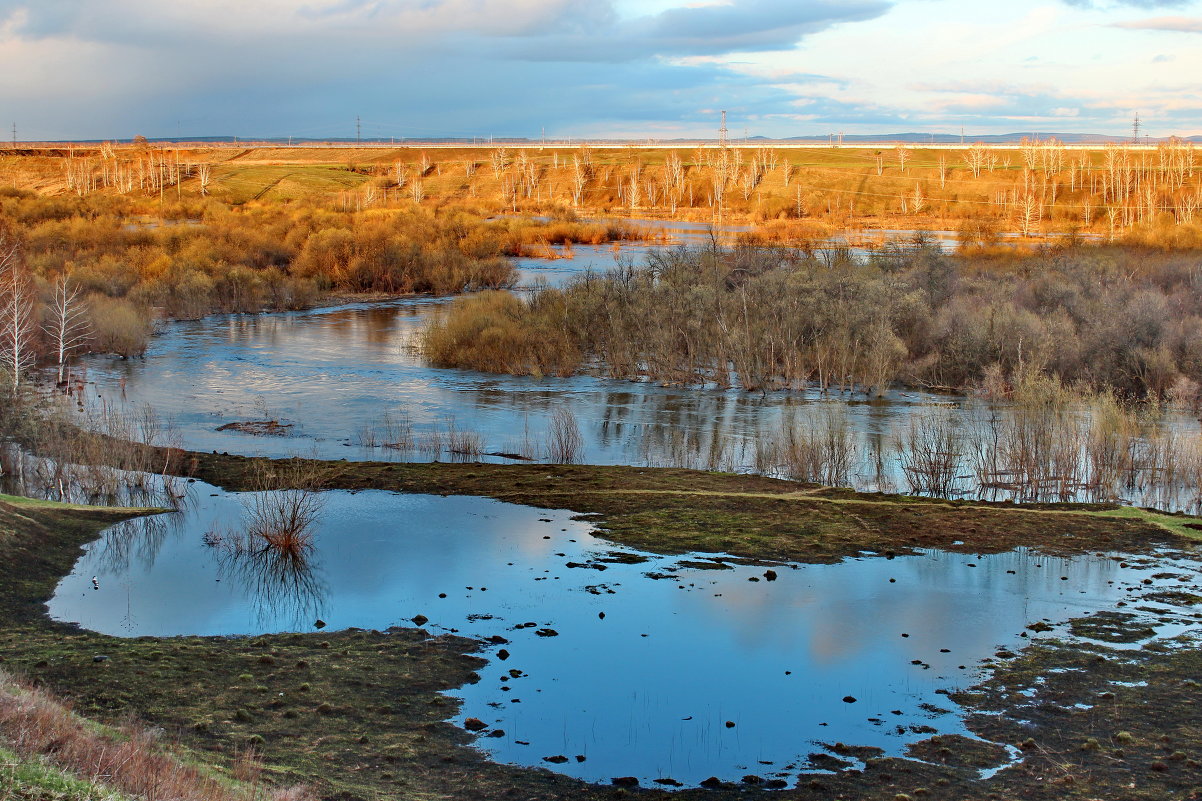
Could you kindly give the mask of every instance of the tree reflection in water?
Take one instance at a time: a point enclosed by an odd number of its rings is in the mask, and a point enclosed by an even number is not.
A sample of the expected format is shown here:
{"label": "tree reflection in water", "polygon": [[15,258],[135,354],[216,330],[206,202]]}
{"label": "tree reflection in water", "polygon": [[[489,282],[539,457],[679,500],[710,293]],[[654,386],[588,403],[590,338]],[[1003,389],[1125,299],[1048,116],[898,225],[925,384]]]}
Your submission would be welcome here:
{"label": "tree reflection in water", "polygon": [[311,548],[238,547],[222,540],[216,543],[220,573],[223,579],[235,582],[241,587],[254,613],[254,619],[261,629],[271,623],[285,622],[291,629],[308,629],[322,616],[329,592],[328,586],[320,576]]}
{"label": "tree reflection in water", "polygon": [[123,521],[105,530],[97,550],[99,570],[115,575],[126,574],[135,563],[145,571],[152,567],[169,534],[183,525],[184,518],[182,514],[174,513],[135,518]]}

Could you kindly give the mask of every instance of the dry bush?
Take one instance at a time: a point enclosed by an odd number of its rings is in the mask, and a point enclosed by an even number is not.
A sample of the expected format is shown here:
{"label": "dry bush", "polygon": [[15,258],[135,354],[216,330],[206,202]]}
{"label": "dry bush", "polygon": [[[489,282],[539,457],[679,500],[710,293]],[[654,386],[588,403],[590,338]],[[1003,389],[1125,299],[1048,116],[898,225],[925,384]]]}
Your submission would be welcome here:
{"label": "dry bush", "polygon": [[904,432],[897,436],[896,445],[905,478],[913,492],[949,496],[955,484],[964,458],[965,438],[960,418],[955,410],[942,408],[925,410],[912,415]]}
{"label": "dry bush", "polygon": [[297,458],[271,462],[258,461],[250,483],[251,492],[245,496],[246,531],[259,550],[301,555],[307,553],[313,546],[314,527],[325,504],[320,493],[324,483],[324,470],[319,462]]}
{"label": "dry bush", "polygon": [[116,354],[126,358],[144,353],[153,329],[147,311],[124,299],[93,295],[89,299],[90,319],[93,335],[90,347],[96,352]]}
{"label": "dry bush", "polygon": [[[425,332],[422,344],[425,357],[436,366],[465,368],[483,371],[532,375],[568,375],[580,364],[580,355],[561,324],[547,315],[538,316],[538,310],[529,308],[518,298],[508,293],[486,292],[456,300],[443,318],[434,322]],[[545,309],[554,295],[548,294],[541,306]]]}
{"label": "dry bush", "polygon": [[580,460],[584,442],[575,416],[567,405],[561,405],[556,407],[552,415],[547,436],[547,460],[554,464],[574,464]]}
{"label": "dry bush", "polygon": [[786,475],[796,480],[833,486],[846,486],[850,484],[852,473],[858,457],[859,449],[857,438],[848,421],[844,407],[840,404],[826,403],[816,410],[807,410],[798,421],[787,423],[783,426],[777,449],[777,456]]}

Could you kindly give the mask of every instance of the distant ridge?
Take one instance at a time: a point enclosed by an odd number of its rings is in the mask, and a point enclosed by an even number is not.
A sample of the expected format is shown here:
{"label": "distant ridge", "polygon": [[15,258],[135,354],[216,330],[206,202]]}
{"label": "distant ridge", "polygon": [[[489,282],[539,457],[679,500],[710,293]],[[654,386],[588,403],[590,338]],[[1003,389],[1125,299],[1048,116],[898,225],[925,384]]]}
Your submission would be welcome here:
{"label": "distant ridge", "polygon": [[[977,135],[965,134],[963,138],[959,135],[945,134],[910,133],[852,135],[798,136],[780,140],[813,143],[834,141],[843,143],[898,142],[944,144],[972,143],[997,144],[1017,144],[1025,138],[1042,140],[1055,139],[1067,144],[1125,144],[1131,142],[1131,137],[1096,134],[1061,132],[1031,132],[990,135]],[[1141,144],[1156,144],[1168,141],[1169,137],[1141,137]],[[1202,136],[1181,137],[1183,141],[1202,142]]]}
{"label": "distant ridge", "polygon": [[[250,147],[263,145],[282,146],[292,145],[305,146],[320,144],[380,146],[457,145],[478,147],[509,144],[524,145],[543,144],[556,147],[573,146],[583,142],[594,145],[638,145],[642,144],[673,145],[717,144],[717,139],[697,138],[601,138],[541,139],[525,137],[417,137],[400,138],[378,137],[357,139],[353,137],[250,137],[226,135],[176,137],[149,137],[145,140],[151,143],[232,144]],[[1056,140],[1066,144],[1088,145],[1129,144],[1132,137],[1100,134],[1061,132],[1022,132],[987,135],[964,134],[904,133],[803,135],[777,138],[758,136],[730,139],[731,145],[756,144],[826,144],[859,145],[905,143],[916,145],[931,144],[1019,144],[1023,139]],[[41,141],[36,144],[51,145],[94,144],[109,141],[128,144],[133,142],[132,138],[113,139],[85,139]],[[1169,137],[1141,137],[1140,145],[1153,145],[1169,141]],[[1202,135],[1179,137],[1184,142],[1202,143]]]}

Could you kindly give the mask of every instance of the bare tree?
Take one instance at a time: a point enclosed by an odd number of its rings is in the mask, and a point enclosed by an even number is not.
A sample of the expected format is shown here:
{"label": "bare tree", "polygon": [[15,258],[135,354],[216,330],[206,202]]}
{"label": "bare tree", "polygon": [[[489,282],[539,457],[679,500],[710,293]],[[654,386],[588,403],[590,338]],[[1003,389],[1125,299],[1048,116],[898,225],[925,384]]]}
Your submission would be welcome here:
{"label": "bare tree", "polygon": [[206,162],[196,165],[197,174],[200,190],[202,196],[208,195],[211,181],[211,164]]}
{"label": "bare tree", "polygon": [[1038,199],[1032,194],[1028,192],[1019,200],[1018,208],[1022,232],[1023,236],[1029,236],[1033,228],[1033,224],[1036,220],[1040,209],[1040,205]]}
{"label": "bare tree", "polygon": [[573,155],[573,162],[572,179],[573,205],[579,207],[582,201],[586,184],[588,179],[588,167],[578,155]]}
{"label": "bare tree", "polygon": [[24,373],[35,364],[34,342],[37,329],[34,295],[30,279],[22,262],[19,244],[6,234],[0,233],[0,361],[1,369],[7,372],[14,393],[18,390]]}
{"label": "bare tree", "polygon": [[494,172],[494,176],[499,177],[508,165],[508,154],[505,148],[496,148],[490,155],[490,161]]}
{"label": "bare tree", "polygon": [[905,173],[905,167],[910,155],[910,151],[907,147],[899,145],[896,149],[896,153],[900,172],[903,174]]}
{"label": "bare tree", "polygon": [[987,158],[987,151],[985,145],[978,143],[970,147],[965,155],[965,160],[974,177],[980,177],[981,171],[986,166]]}
{"label": "bare tree", "polygon": [[926,200],[923,194],[921,185],[916,182],[911,198],[913,206],[913,212],[916,214],[920,214],[924,209],[926,205]]}
{"label": "bare tree", "polygon": [[55,282],[53,300],[50,306],[48,319],[43,328],[53,347],[58,369],[58,383],[63,381],[65,364],[70,357],[90,339],[91,330],[79,288],[71,286],[66,276],[62,276]]}

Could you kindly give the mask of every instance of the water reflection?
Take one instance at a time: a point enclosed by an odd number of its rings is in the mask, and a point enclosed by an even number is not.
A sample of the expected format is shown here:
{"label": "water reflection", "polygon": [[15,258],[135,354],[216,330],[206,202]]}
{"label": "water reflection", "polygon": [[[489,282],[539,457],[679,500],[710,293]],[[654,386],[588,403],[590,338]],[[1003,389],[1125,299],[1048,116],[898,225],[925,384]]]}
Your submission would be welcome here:
{"label": "water reflection", "polygon": [[[327,459],[431,460],[491,457],[453,455],[443,446],[452,431],[477,435],[483,452],[546,456],[546,438],[557,407],[571,408],[584,437],[580,461],[597,464],[632,464],[783,473],[788,466],[769,455],[764,443],[794,421],[828,405],[840,406],[856,439],[857,458],[847,479],[860,489],[889,491],[910,489],[895,443],[914,417],[935,409],[947,409],[967,431],[1004,422],[1005,406],[972,404],[958,398],[898,390],[870,403],[856,396],[801,391],[754,394],[732,390],[668,387],[585,375],[568,378],[520,377],[431,368],[424,364],[415,345],[430,320],[445,312],[447,298],[413,298],[381,304],[363,304],[299,313],[223,316],[165,325],[143,360],[122,361],[94,356],[84,360],[92,386],[91,403],[150,403],[177,426],[188,448],[273,456],[313,453]],[[1119,488],[1041,483],[1047,498],[1090,500],[1116,495],[1126,501],[1183,509],[1202,502],[1193,479],[1181,473],[1176,487],[1147,484]],[[559,283],[586,270],[608,269],[615,259],[609,247],[576,246],[574,259],[521,259],[522,283]],[[1024,498],[1024,488],[973,469],[966,456],[951,492],[995,499]],[[385,415],[408,421],[413,448],[373,448],[373,433]],[[276,419],[293,424],[289,437],[259,437],[215,428],[233,421]],[[1166,424],[1182,439],[1198,439],[1199,424],[1185,415],[1169,415]]]}
{"label": "water reflection", "polygon": [[304,550],[284,550],[269,548],[247,551],[217,547],[217,563],[221,580],[230,582],[240,588],[257,628],[273,631],[281,627],[293,630],[305,630],[323,616],[329,590],[311,554]]}
{"label": "water reflection", "polygon": [[[329,492],[310,562],[233,558],[204,543],[204,533],[228,528],[241,517],[246,498],[196,483],[190,511],[165,518],[167,534],[149,533],[146,550],[118,537],[128,553],[146,553],[150,558],[113,559],[109,533],[88,548],[49,604],[52,616],[115,635],[240,634],[311,629],[319,616],[333,628],[403,626],[420,613],[428,629],[502,640],[476,682],[457,691],[465,703],[458,718],[479,717],[496,734],[476,741],[499,761],[544,766],[592,781],[633,774],[646,781],[667,776],[692,785],[712,775],[737,780],[750,772],[795,781],[824,743],[841,741],[900,753],[929,726],[947,734],[965,730],[955,707],[940,691],[975,683],[979,662],[1001,647],[1019,647],[1028,624],[1045,619],[1053,623],[1129,601],[1142,590],[1187,588],[1197,580],[1197,564],[1165,560],[1121,563],[1107,554],[1055,559],[1021,551],[982,556],[930,551],[907,557],[851,559],[835,565],[777,565],[771,582],[758,567],[717,556],[665,557],[639,553],[596,537],[569,512],[532,509],[480,498]],[[1173,635],[1198,621],[1159,613],[1162,635]],[[548,757],[567,756],[567,763],[545,763]],[[702,569],[716,558],[726,569]]]}

